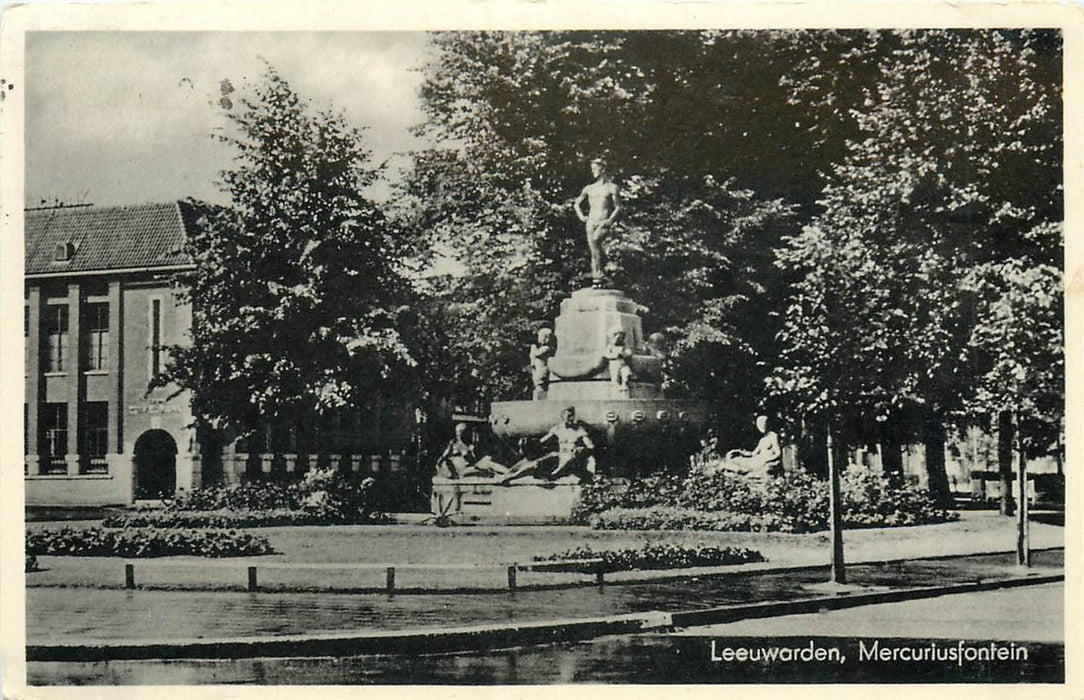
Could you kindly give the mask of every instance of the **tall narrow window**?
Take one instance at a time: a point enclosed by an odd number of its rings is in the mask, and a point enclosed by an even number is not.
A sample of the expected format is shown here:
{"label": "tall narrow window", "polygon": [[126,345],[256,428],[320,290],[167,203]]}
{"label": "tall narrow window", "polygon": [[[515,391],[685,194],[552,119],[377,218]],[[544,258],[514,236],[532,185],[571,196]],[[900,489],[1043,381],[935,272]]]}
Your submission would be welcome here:
{"label": "tall narrow window", "polygon": [[92,303],[85,306],[85,323],[86,333],[84,337],[86,364],[86,369],[92,371],[108,370],[109,352],[109,308],[107,303]]}
{"label": "tall narrow window", "polygon": [[83,469],[85,473],[107,473],[107,463],[105,458],[108,447],[108,402],[88,402],[83,405],[82,438],[80,450],[83,461]]}
{"label": "tall narrow window", "polygon": [[42,424],[44,453],[42,457],[43,473],[64,473],[66,469],[65,456],[67,452],[68,432],[68,403],[46,403],[43,408],[43,419]]}
{"label": "tall narrow window", "polygon": [[64,305],[54,305],[47,305],[46,320],[46,333],[48,341],[48,351],[46,366],[46,372],[62,372],[66,370],[68,350],[68,307]]}
{"label": "tall narrow window", "polygon": [[152,380],[157,379],[161,373],[162,369],[161,318],[161,299],[152,299],[151,304],[150,335],[150,349],[151,353],[150,362],[150,372]]}

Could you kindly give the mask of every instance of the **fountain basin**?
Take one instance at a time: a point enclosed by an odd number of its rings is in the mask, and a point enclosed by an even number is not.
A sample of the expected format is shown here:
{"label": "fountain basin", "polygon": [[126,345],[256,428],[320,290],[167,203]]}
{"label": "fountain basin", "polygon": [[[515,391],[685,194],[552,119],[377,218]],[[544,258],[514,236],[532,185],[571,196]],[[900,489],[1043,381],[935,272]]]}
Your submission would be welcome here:
{"label": "fountain basin", "polygon": [[506,442],[515,442],[522,438],[539,438],[561,421],[564,408],[574,407],[578,418],[594,440],[600,472],[609,475],[629,475],[676,467],[685,463],[688,455],[695,451],[705,428],[713,419],[709,404],[702,400],[647,398],[616,398],[602,399],[578,398],[496,402],[492,404],[489,423],[494,434]]}

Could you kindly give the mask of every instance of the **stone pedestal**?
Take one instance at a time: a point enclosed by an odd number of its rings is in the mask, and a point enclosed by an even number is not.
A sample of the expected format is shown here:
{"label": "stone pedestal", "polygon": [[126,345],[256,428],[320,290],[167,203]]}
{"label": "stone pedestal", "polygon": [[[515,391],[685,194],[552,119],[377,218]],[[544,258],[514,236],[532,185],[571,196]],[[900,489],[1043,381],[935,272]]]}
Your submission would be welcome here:
{"label": "stone pedestal", "polygon": [[507,484],[496,484],[489,480],[473,478],[453,479],[434,477],[432,485],[431,509],[434,514],[451,516],[462,522],[521,524],[568,522],[574,506],[579,502],[582,487],[573,479],[560,479],[554,482],[526,478]]}
{"label": "stone pedestal", "polygon": [[[493,402],[488,422],[494,434],[516,450],[521,439],[539,438],[561,421],[564,408],[573,407],[577,421],[590,433],[601,473],[612,475],[638,475],[683,465],[697,446],[706,426],[712,422],[711,405],[703,400],[666,398],[661,391],[663,350],[646,343],[640,315],[645,309],[616,289],[580,289],[562,302],[560,314],[555,321],[556,350],[548,363],[551,374],[547,393],[532,400]],[[625,388],[612,382],[607,354],[617,330],[625,334],[626,359],[631,375]]]}
{"label": "stone pedestal", "polygon": [[551,382],[548,397],[553,400],[560,384],[569,381],[600,380],[609,379],[608,362],[602,357],[610,343],[614,333],[622,330],[625,334],[625,346],[634,353],[628,361],[635,379],[643,383],[657,383],[661,376],[661,359],[649,354],[644,340],[641,317],[637,314],[643,308],[618,290],[608,289],[582,289],[576,291],[561,303],[561,312],[553,324],[558,348],[548,364],[551,372]]}

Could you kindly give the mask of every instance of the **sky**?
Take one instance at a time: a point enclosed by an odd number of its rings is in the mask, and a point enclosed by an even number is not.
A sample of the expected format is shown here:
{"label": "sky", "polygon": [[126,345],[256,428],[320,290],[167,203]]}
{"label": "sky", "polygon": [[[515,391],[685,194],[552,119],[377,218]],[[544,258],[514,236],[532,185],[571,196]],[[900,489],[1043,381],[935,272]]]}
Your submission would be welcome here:
{"label": "sky", "polygon": [[[226,122],[216,102],[221,81],[228,78],[236,89],[263,73],[262,57],[271,63],[298,94],[320,108],[331,106],[345,112],[351,124],[364,128],[375,162],[388,160],[392,175],[405,161],[401,154],[422,145],[408,130],[423,120],[418,97],[422,68],[431,51],[426,35],[414,32],[53,32],[28,34],[26,53],[26,205],[89,203],[101,206],[163,202],[190,197],[224,204],[226,200],[216,186],[219,171],[230,166],[233,150],[211,137]],[[387,195],[386,183],[371,192],[378,199]]]}

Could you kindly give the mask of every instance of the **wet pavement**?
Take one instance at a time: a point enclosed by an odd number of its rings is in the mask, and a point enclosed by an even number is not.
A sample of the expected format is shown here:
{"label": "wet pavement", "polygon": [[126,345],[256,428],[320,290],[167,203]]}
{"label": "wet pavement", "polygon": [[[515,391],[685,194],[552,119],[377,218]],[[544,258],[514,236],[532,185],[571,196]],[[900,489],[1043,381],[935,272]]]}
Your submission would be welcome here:
{"label": "wet pavement", "polygon": [[[516,623],[569,618],[585,618],[650,611],[689,610],[760,601],[807,599],[824,595],[824,591],[808,587],[826,580],[826,569],[731,574],[696,577],[678,581],[617,584],[561,589],[395,595],[388,594],[233,592],[27,588],[27,643],[46,644],[85,639],[183,639],[298,634],[335,631],[397,630]],[[1020,575],[1011,555],[979,555],[964,557],[848,566],[850,582],[866,586],[915,587],[965,583]],[[1035,552],[1034,565],[1040,569],[1055,569],[1063,565],[1062,550]]]}
{"label": "wet pavement", "polygon": [[[605,637],[587,642],[447,654],[305,658],[95,662],[91,663],[31,663],[28,667],[30,684],[196,685],[201,684],[285,684],[358,685],[371,684],[454,685],[607,683],[712,684],[754,683],[1061,683],[1065,677],[1064,645],[1055,641],[1049,626],[1064,597],[1064,585],[1052,584],[1012,589],[953,595],[926,600],[876,605],[851,610],[757,620],[681,630],[676,633]],[[1014,651],[1009,660],[927,661],[880,661],[862,658],[862,649],[876,643],[887,648],[946,649],[962,643],[981,650],[992,644]],[[818,663],[782,660],[750,662],[720,660],[720,647],[839,650],[839,659]],[[915,620],[916,613],[931,625],[913,636],[897,623]],[[1038,605],[1048,612],[1040,619],[1022,620],[1020,612]]]}
{"label": "wet pavement", "polygon": [[806,635],[813,631],[820,636],[845,637],[877,637],[890,628],[894,637],[996,640],[1010,642],[1064,643],[1065,635],[1064,622],[1065,606],[1063,582],[1024,587],[958,594],[890,603],[876,604],[853,608],[692,627],[676,633],[682,635],[708,637],[752,636],[757,635],[786,637]]}

